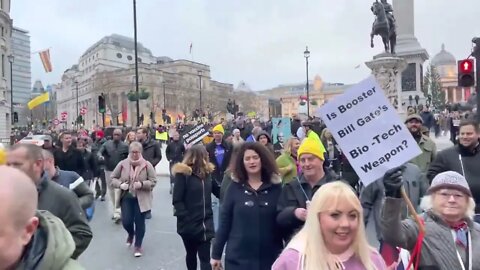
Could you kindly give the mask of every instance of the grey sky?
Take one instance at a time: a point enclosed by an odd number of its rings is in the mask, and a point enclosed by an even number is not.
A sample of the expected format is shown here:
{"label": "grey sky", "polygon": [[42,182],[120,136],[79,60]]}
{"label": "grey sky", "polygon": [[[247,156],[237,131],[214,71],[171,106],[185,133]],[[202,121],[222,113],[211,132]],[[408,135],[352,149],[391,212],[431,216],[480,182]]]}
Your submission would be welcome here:
{"label": "grey sky", "polygon": [[[373,18],[370,7],[373,0],[260,0],[137,0],[138,39],[157,56],[190,59],[189,46],[193,41],[193,60],[210,65],[213,79],[237,85],[240,80],[244,80],[255,90],[261,90],[285,83],[297,83],[305,80],[305,61],[303,53],[307,44],[311,52],[310,63],[310,78],[319,73],[324,81],[354,83],[369,75],[369,70],[363,63],[382,50],[380,38],[376,38],[376,49],[369,49],[369,34]],[[54,73],[44,74],[38,55],[32,55],[32,80],[41,79],[45,84],[60,82],[63,71],[77,62],[82,53],[91,45],[104,36],[116,33],[133,37],[132,0],[44,0],[40,1],[26,0],[12,0],[11,18],[16,26],[30,31],[32,51],[50,47]],[[453,1],[449,0],[430,1],[415,1],[416,36],[432,57],[439,51],[442,43],[457,59],[466,57],[471,50],[471,37],[480,35],[480,29],[476,17],[480,9],[480,0]],[[358,64],[362,64],[360,68],[354,69]]]}

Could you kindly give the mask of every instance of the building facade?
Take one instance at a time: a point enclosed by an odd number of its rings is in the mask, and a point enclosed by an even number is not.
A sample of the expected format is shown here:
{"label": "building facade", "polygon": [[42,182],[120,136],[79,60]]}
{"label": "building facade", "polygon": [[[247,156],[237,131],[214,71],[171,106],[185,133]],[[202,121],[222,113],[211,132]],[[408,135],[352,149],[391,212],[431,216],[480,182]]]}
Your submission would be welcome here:
{"label": "building facade", "polygon": [[10,68],[8,58],[11,53],[10,47],[12,31],[12,21],[9,16],[11,0],[0,0],[0,72],[0,141],[4,142],[9,141],[9,138],[11,130],[11,99]]}
{"label": "building facade", "polygon": [[458,78],[457,61],[455,57],[449,52],[445,49],[445,45],[443,43],[441,49],[431,60],[431,65],[435,67],[440,77],[440,81],[442,89],[445,93],[446,102],[452,104],[456,103],[465,102],[469,99],[471,95],[475,90],[470,87],[458,87]]}
{"label": "building facade", "polygon": [[11,43],[11,48],[13,56],[12,68],[13,73],[12,78],[14,112],[16,112],[18,116],[18,121],[14,126],[25,126],[28,124],[27,117],[30,117],[27,115],[26,104],[31,100],[31,88],[32,84],[31,73],[31,52],[29,32],[17,27],[13,27]]}
{"label": "building facade", "polygon": [[[82,117],[87,128],[103,124],[102,114],[98,112],[98,96],[102,94],[106,97],[106,106],[105,125],[123,124],[129,126],[137,126],[136,102],[132,100],[132,92],[135,88],[134,47],[134,39],[114,34],[103,38],[92,46],[80,57],[79,62],[64,72],[61,82],[56,87],[57,118],[63,113],[67,115],[64,126],[71,128],[76,119],[78,114],[85,113]],[[200,94],[202,97],[202,106],[204,110],[218,110],[223,99],[226,106],[228,98],[233,91],[233,85],[219,82],[211,79],[210,66],[186,60],[173,60],[167,57],[156,57],[140,43],[138,43],[139,77],[139,88],[141,93],[146,92],[149,97],[140,100],[140,115],[143,115],[145,124],[162,122],[162,109],[166,109],[173,119],[178,115],[189,114],[200,106]],[[153,120],[149,117],[153,114]]]}

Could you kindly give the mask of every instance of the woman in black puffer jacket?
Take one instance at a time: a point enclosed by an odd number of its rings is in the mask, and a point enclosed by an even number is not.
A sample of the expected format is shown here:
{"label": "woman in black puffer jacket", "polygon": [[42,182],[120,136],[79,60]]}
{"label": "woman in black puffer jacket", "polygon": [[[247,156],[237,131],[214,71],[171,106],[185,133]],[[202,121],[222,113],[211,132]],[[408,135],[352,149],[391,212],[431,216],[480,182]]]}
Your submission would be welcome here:
{"label": "woman in black puffer jacket", "polygon": [[195,145],[186,152],[183,162],[175,164],[172,168],[172,173],[174,176],[174,186],[172,198],[172,202],[174,207],[174,214],[177,218],[177,232],[182,238],[186,252],[186,262],[188,270],[197,270],[197,254],[200,261],[200,270],[210,270],[210,252],[211,240],[215,235],[211,197],[212,192],[215,196],[219,197],[220,187],[211,179],[210,175],[214,168],[213,164],[209,163],[208,158],[208,153],[203,145]]}

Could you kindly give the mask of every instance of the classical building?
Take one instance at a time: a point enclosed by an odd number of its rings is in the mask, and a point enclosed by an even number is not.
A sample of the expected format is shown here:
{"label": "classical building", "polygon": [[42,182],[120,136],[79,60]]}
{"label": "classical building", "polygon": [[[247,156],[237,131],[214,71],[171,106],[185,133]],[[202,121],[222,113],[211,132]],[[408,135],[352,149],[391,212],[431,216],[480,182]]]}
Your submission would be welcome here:
{"label": "classical building", "polygon": [[472,92],[476,90],[469,87],[458,87],[458,78],[457,61],[453,55],[449,52],[445,50],[445,46],[446,45],[442,44],[441,51],[434,56],[431,61],[431,65],[435,67],[440,77],[440,81],[442,89],[445,93],[445,98],[447,103],[455,103],[464,102],[468,100]]}
{"label": "classical building", "polygon": [[11,112],[10,114],[11,106],[11,91],[10,68],[10,64],[7,57],[11,55],[10,47],[12,32],[12,21],[9,14],[11,4],[10,0],[0,0],[0,62],[1,60],[0,70],[0,141],[5,142],[9,141],[11,126]]}
{"label": "classical building", "polygon": [[[71,127],[80,112],[85,112],[83,119],[86,127],[102,123],[102,116],[98,111],[98,95],[105,94],[107,108],[105,120],[106,124],[123,124],[135,127],[137,115],[135,97],[132,93],[135,89],[134,46],[134,39],[114,34],[103,38],[92,46],[80,57],[79,62],[64,72],[61,83],[57,85],[56,93],[58,118],[62,113],[67,112],[66,126]],[[152,112],[156,123],[162,122],[162,109],[166,109],[173,119],[178,115],[190,114],[201,105],[204,110],[214,111],[224,109],[227,101],[233,90],[233,85],[219,82],[211,79],[210,66],[203,64],[186,60],[173,60],[167,57],[156,57],[140,43],[138,43],[139,79],[140,96],[147,99],[140,99],[140,115],[144,115],[144,124],[151,123],[150,116]]]}
{"label": "classical building", "polygon": [[26,104],[31,100],[31,88],[32,84],[31,79],[31,61],[30,40],[29,31],[13,26],[11,43],[12,47],[13,58],[8,59],[13,61],[13,73],[12,77],[13,81],[12,85],[13,87],[13,98],[14,110],[18,115],[18,122],[14,124],[17,126],[27,126],[27,116]]}
{"label": "classical building", "polygon": [[[270,98],[268,102],[268,106],[271,116],[278,116],[278,100],[281,106],[281,116],[286,117],[290,117],[294,115],[307,114],[307,106],[302,101],[306,96],[306,92],[305,83],[299,83],[297,84],[281,85],[277,87],[259,92]],[[353,85],[347,85],[340,83],[323,83],[316,75],[316,79],[309,84],[310,106],[310,114],[312,117],[318,107],[344,92],[348,88]]]}

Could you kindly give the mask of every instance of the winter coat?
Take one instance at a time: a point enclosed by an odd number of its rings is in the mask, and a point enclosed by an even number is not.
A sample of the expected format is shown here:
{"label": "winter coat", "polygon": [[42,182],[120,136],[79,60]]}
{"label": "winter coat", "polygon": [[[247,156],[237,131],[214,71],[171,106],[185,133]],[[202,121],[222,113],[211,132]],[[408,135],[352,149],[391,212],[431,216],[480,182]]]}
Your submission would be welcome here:
{"label": "winter coat", "polygon": [[162,155],[160,145],[157,141],[150,139],[145,140],[147,141],[142,142],[143,150],[142,154],[145,160],[149,161],[153,166],[155,168],[157,164],[161,161],[162,157]]}
{"label": "winter coat", "polygon": [[271,269],[271,266],[282,250],[283,244],[280,231],[276,221],[276,205],[282,189],[279,178],[275,183],[263,183],[261,187],[257,190],[252,189],[248,184],[241,184],[234,181],[229,187],[221,208],[221,217],[220,226],[218,229],[212,251],[212,258],[219,260],[222,256],[225,244],[226,244],[225,257],[225,269],[232,270],[264,270]]}
{"label": "winter coat", "polygon": [[277,167],[278,165],[279,169],[282,179],[282,183],[285,184],[291,182],[296,176],[297,178],[297,172],[298,168],[297,167],[296,160],[292,157],[290,153],[286,152],[285,152],[276,159]]}
{"label": "winter coat", "polygon": [[[427,176],[431,182],[438,173],[449,171],[455,171],[465,176],[476,204],[475,213],[480,213],[480,181],[478,181],[478,177],[480,174],[480,144],[472,151],[467,149],[460,144],[446,149],[438,153],[435,160],[432,163],[428,171]],[[463,164],[463,170],[462,167],[462,162]]]}
{"label": "winter coat", "polygon": [[93,155],[90,151],[86,150],[82,151],[84,152],[80,151],[84,160],[85,168],[84,172],[81,176],[86,180],[91,180],[93,179],[95,170],[97,170],[97,166],[95,157]]}
{"label": "winter coat", "polygon": [[[140,210],[143,213],[151,210],[153,198],[152,194],[152,190],[156,183],[156,172],[151,163],[146,161],[144,165],[138,165],[141,166],[139,174],[136,180],[142,183],[142,187],[137,190],[122,191],[121,197],[125,196],[129,192],[137,198]],[[122,161],[118,164],[114,170],[111,175],[112,186],[115,188],[120,188],[121,183],[127,183],[131,186],[129,173],[130,167],[130,159],[128,158]]]}
{"label": "winter coat", "polygon": [[224,174],[224,177],[221,183],[220,188],[220,194],[219,201],[220,199],[220,204],[222,204],[229,186],[232,182],[233,181],[232,176],[233,178],[232,171],[231,173],[230,169],[227,169]]}
{"label": "winter coat", "polygon": [[418,166],[422,172],[422,173],[426,174],[428,169],[430,165],[434,160],[436,156],[437,152],[437,148],[435,142],[427,136],[423,135],[422,135],[418,143],[418,145],[422,151],[422,154],[421,154],[410,161],[412,163]]}
{"label": "winter coat", "polygon": [[89,245],[93,235],[87,220],[78,199],[74,193],[60,185],[48,179],[48,176],[45,172],[37,189],[39,194],[38,201],[38,210],[47,210],[57,217],[61,219],[72,236],[75,243],[75,250],[73,253],[72,258],[74,259],[78,258]]}
{"label": "winter coat", "polygon": [[105,161],[105,171],[113,171],[119,162],[127,158],[129,152],[129,148],[127,144],[121,141],[109,140],[103,144],[99,150],[97,155],[104,157]]}
{"label": "winter coat", "polygon": [[84,160],[81,152],[72,146],[66,151],[65,153],[61,147],[55,150],[53,154],[55,163],[60,169],[68,171],[73,171],[82,176],[85,172],[86,168]]}
{"label": "winter coat", "polygon": [[76,260],[70,259],[75,249],[75,244],[71,235],[61,220],[49,212],[39,210],[36,215],[39,220],[39,225],[29,243],[26,247],[18,264],[14,269],[17,270],[28,270],[32,269],[39,270],[84,270]]}
{"label": "winter coat", "polygon": [[[363,208],[364,221],[366,226],[371,214],[373,214],[378,241],[382,240],[380,225],[380,215],[384,199],[385,199],[385,189],[383,183],[383,178],[380,178],[363,189],[363,190],[360,196],[360,200]],[[402,175],[403,183],[405,191],[413,205],[417,210],[421,210],[419,208],[421,198],[425,195],[428,187],[425,176],[415,164],[407,163]],[[406,208],[401,211],[403,219],[408,216],[408,212]]]}
{"label": "winter coat", "polygon": [[215,168],[211,175],[213,181],[216,181],[217,184],[220,185],[222,180],[223,180],[225,170],[226,170],[229,165],[231,156],[232,149],[232,145],[227,142],[223,139],[221,145],[224,147],[225,151],[224,155],[223,162],[220,166],[217,162],[215,155],[216,145],[215,141],[213,141],[206,146],[206,149],[209,155],[209,161],[213,164]]}
{"label": "winter coat", "polygon": [[84,210],[92,206],[94,200],[94,196],[93,192],[87,184],[82,177],[75,172],[61,170],[57,168],[55,174],[51,179],[55,182],[73,191],[77,196],[79,200],[81,206]]}
{"label": "winter coat", "polygon": [[272,153],[275,158],[275,152],[273,147],[272,140],[269,134],[265,131],[262,131],[258,134],[257,135],[255,139],[257,143],[259,141],[259,137],[263,135],[267,137],[268,143],[265,147]]}
{"label": "winter coat", "polygon": [[[419,269],[432,269],[445,270],[462,269],[457,254],[457,250],[450,227],[443,222],[437,215],[430,211],[422,215],[424,221],[426,234],[422,245]],[[401,215],[400,211],[406,207],[403,199],[387,197],[383,206],[381,217],[381,228],[384,241],[391,245],[403,248],[409,250],[413,250],[419,234],[419,229],[414,220],[410,219],[401,220]],[[468,219],[467,222],[471,238],[472,250],[472,269],[476,270],[480,269],[480,225]]]}
{"label": "winter coat", "polygon": [[[213,221],[213,215],[211,197],[212,192],[217,198],[219,195],[219,187],[216,183],[212,181],[208,174],[203,180],[197,175],[193,173],[191,167],[183,163],[178,163],[172,167],[172,172],[175,176],[173,193],[172,198],[172,202],[174,209],[174,214],[177,218],[177,233],[183,237],[199,241],[209,241],[214,237],[215,233]],[[209,164],[208,172],[213,172],[213,164]]]}
{"label": "winter coat", "polygon": [[101,173],[102,169],[103,171],[105,167],[105,160],[100,158],[99,157],[98,153],[100,149],[102,146],[106,141],[103,137],[101,140],[94,141],[94,142],[91,147],[91,154],[92,154],[95,161],[96,166],[94,172],[94,177],[100,177]]}
{"label": "winter coat", "polygon": [[166,156],[167,160],[171,163],[177,163],[182,162],[184,155],[186,151],[185,147],[182,141],[180,140],[176,141],[172,140],[167,146],[166,151]]}
{"label": "winter coat", "polygon": [[278,211],[277,221],[281,228],[285,239],[289,241],[294,234],[304,225],[304,221],[299,220],[295,215],[294,212],[296,208],[307,208],[307,201],[311,201],[314,194],[322,185],[336,180],[336,175],[331,171],[325,171],[325,175],[312,189],[302,175],[296,178],[290,182],[284,185],[280,198],[279,198],[277,207]]}
{"label": "winter coat", "polygon": [[421,117],[423,121],[423,125],[429,129],[434,126],[435,120],[433,113],[429,111],[422,111],[420,114]]}

